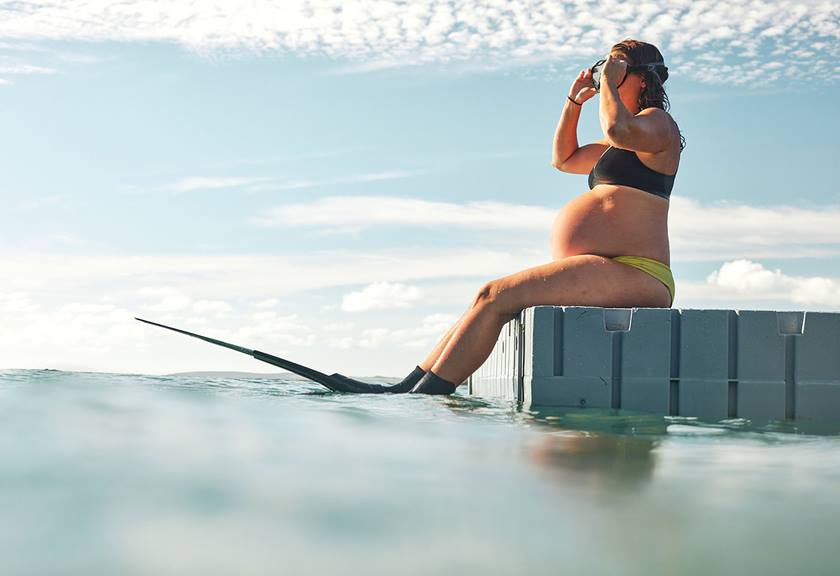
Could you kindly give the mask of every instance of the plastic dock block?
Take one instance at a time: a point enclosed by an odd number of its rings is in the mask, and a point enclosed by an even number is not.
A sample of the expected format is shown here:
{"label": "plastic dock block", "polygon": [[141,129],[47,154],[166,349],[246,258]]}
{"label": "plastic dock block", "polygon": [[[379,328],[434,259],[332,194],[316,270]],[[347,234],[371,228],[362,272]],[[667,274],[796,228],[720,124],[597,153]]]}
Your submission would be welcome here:
{"label": "plastic dock block", "polygon": [[775,311],[573,307],[539,306],[525,309],[502,329],[497,344],[485,363],[468,380],[470,394],[512,399],[529,406],[597,407],[652,412],[709,419],[746,418],[754,420],[785,420],[840,421],[840,313]]}

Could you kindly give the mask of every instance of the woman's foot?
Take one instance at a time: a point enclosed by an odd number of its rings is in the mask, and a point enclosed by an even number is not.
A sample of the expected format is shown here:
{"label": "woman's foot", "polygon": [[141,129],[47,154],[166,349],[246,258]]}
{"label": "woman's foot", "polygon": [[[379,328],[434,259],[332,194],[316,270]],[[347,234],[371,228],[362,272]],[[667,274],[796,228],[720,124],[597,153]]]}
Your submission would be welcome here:
{"label": "woman's foot", "polygon": [[438,376],[429,370],[410,391],[410,393],[419,393],[437,395],[451,395],[459,385],[448,381]]}

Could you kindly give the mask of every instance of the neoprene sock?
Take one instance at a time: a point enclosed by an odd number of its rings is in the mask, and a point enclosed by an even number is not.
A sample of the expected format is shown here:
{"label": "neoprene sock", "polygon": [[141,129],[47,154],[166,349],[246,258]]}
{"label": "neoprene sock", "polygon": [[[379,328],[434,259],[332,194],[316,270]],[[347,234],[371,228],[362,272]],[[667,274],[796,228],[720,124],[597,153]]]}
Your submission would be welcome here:
{"label": "neoprene sock", "polygon": [[448,381],[436,375],[430,369],[410,391],[410,393],[418,393],[438,395],[449,395],[454,392],[458,385]]}
{"label": "neoprene sock", "polygon": [[337,373],[330,376],[342,384],[345,392],[356,393],[407,393],[417,384],[426,373],[423,369],[418,366],[398,384],[388,385],[375,384],[364,382],[350,378]]}
{"label": "neoprene sock", "polygon": [[390,386],[386,386],[386,391],[393,393],[409,393],[415,385],[421,380],[426,373],[427,372],[418,366],[416,366],[413,371],[400,382]]}

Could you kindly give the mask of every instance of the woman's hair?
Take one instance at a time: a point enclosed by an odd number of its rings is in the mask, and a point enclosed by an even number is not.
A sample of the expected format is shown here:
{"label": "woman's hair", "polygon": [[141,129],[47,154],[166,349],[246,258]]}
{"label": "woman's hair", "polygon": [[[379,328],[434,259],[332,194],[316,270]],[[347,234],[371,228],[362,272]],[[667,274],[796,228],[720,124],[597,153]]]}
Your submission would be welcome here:
{"label": "woman's hair", "polygon": [[[639,110],[654,107],[667,111],[671,107],[663,84],[668,78],[668,71],[660,65],[655,71],[647,70],[640,72],[645,80],[645,85],[639,96]],[[627,38],[612,47],[611,52],[619,52],[627,58],[629,64],[636,65],[658,62],[665,62],[661,52],[652,44]],[[685,147],[685,139],[680,130],[680,151]]]}

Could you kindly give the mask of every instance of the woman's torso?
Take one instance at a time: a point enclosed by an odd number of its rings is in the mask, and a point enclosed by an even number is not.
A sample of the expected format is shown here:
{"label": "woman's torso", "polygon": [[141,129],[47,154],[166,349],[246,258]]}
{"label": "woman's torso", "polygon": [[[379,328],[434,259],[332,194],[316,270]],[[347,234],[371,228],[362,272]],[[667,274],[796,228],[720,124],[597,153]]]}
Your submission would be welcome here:
{"label": "woman's torso", "polygon": [[[552,251],[555,259],[581,254],[595,254],[607,257],[622,255],[644,256],[670,265],[670,254],[667,223],[669,200],[645,190],[622,184],[607,184],[601,183],[569,202],[556,217],[552,232]],[[641,163],[649,169],[665,174],[675,174],[679,163],[679,147],[677,143],[667,150],[659,153],[634,152]],[[603,143],[605,154],[609,147]]]}

